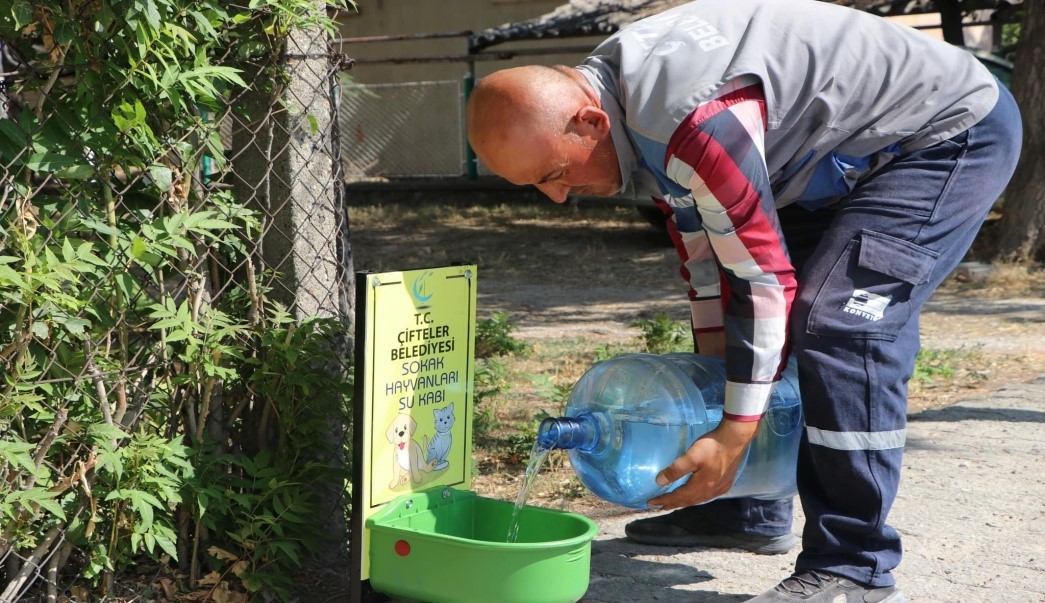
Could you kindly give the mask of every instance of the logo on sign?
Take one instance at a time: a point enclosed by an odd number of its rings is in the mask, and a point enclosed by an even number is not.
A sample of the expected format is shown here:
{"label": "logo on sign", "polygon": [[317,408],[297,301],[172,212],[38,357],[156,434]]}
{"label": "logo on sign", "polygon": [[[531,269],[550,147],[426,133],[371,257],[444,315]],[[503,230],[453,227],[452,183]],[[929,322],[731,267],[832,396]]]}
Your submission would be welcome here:
{"label": "logo on sign", "polygon": [[433,293],[430,289],[428,282],[428,278],[432,275],[432,271],[426,271],[414,281],[412,288],[412,295],[415,301],[419,304],[425,304],[429,302],[433,296]]}

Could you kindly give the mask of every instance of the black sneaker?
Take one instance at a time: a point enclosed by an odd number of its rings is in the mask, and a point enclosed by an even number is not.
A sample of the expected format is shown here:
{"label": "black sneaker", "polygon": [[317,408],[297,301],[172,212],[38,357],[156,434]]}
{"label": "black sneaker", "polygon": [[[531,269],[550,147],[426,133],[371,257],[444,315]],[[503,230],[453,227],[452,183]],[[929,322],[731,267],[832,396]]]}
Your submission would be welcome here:
{"label": "black sneaker", "polygon": [[699,507],[686,507],[667,514],[633,521],[625,525],[625,533],[628,538],[639,543],[657,546],[692,547],[702,547],[732,549],[741,549],[761,554],[783,554],[791,550],[797,542],[797,538],[791,533],[778,536],[761,536],[726,530],[717,524],[707,519]]}
{"label": "black sneaker", "polygon": [[794,574],[781,582],[774,588],[754,598],[748,600],[748,603],[792,603],[798,601],[806,603],[906,603],[906,599],[895,586],[878,588],[861,585],[842,577],[819,571],[811,570]]}

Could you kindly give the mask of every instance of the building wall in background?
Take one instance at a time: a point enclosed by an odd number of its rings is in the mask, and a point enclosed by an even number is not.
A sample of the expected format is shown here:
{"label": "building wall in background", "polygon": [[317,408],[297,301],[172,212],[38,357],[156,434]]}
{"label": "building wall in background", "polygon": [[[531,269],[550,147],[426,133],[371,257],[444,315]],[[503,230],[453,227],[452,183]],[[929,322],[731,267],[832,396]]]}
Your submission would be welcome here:
{"label": "building wall in background", "polygon": [[[912,15],[890,18],[897,22],[910,27],[918,27],[923,33],[942,40],[942,30],[938,27],[940,23],[939,14],[926,14]],[[964,27],[965,46],[990,51],[993,45],[993,28],[989,26],[978,25]],[[979,22],[986,21],[990,18],[992,11],[988,10],[974,11],[965,22]]]}
{"label": "building wall in background", "polygon": [[[341,34],[345,37],[355,37],[403,34],[424,34],[465,31],[479,31],[506,23],[534,18],[554,10],[564,0],[362,0],[356,13],[346,13],[342,18]],[[356,82],[368,84],[438,80],[461,80],[469,70],[466,62],[442,62],[391,64],[366,64],[360,61],[349,73]],[[358,59],[401,57],[443,57],[467,55],[467,40],[463,37],[452,38],[370,43],[345,43],[341,49],[348,56]],[[507,60],[475,62],[475,76],[481,77],[495,70],[523,64],[577,64],[586,56],[586,52],[574,51],[548,55],[528,56]],[[583,46],[593,48],[600,40],[599,36],[512,43],[490,49],[544,48],[549,49]],[[987,26],[966,27],[966,45],[987,50],[991,48],[991,28]],[[939,14],[926,14],[894,18],[899,22],[912,27],[939,25]],[[987,19],[991,11],[980,11],[969,19]],[[940,29],[921,29],[925,34],[940,38]]]}
{"label": "building wall in background", "polygon": [[[453,32],[465,30],[479,31],[506,23],[534,18],[551,11],[561,4],[563,0],[364,0],[359,3],[358,13],[342,16],[341,35],[347,37]],[[468,70],[467,63],[439,63],[393,65],[357,63],[349,73],[356,82],[369,84],[417,81],[463,79]],[[467,55],[467,38],[457,38],[371,43],[345,43],[341,49],[347,56],[358,59],[398,57],[435,57]],[[529,56],[507,61],[478,61],[475,68],[477,78],[496,70],[523,64],[576,64],[585,57],[584,51],[546,56]],[[587,44],[593,49],[600,38],[589,38],[512,43],[511,48],[560,47]]]}

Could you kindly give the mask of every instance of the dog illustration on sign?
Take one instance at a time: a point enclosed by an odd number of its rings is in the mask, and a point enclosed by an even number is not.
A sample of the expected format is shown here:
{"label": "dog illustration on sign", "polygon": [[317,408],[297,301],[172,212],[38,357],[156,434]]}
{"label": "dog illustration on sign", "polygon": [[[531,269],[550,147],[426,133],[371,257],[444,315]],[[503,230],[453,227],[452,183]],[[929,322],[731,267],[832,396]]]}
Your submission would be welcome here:
{"label": "dog illustration on sign", "polygon": [[393,489],[411,481],[416,484],[421,484],[424,478],[422,472],[429,473],[433,470],[431,463],[426,462],[421,447],[413,437],[417,427],[416,421],[407,414],[398,414],[386,431],[386,436],[393,448],[392,453],[392,478],[389,488]]}

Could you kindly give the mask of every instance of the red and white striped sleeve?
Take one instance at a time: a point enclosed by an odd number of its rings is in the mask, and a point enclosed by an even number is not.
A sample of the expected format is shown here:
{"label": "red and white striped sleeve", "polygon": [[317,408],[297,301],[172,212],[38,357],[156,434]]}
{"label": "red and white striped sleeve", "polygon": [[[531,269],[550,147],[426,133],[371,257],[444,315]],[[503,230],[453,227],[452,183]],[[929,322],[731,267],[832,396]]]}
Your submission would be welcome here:
{"label": "red and white striped sleeve", "polygon": [[666,228],[681,261],[680,274],[689,287],[687,292],[690,302],[691,324],[695,343],[697,334],[723,331],[723,313],[719,269],[706,232],[700,227],[698,221],[685,219],[687,215],[695,212],[692,197],[688,195],[683,198],[667,196],[653,199],[667,217]]}
{"label": "red and white striped sleeve", "polygon": [[766,410],[773,385],[786,365],[789,348],[788,318],[796,289],[796,279],[779,226],[765,158],[764,143],[766,127],[765,102],[759,81],[743,78],[725,84],[714,97],[698,106],[678,127],[669,142],[664,168],[669,178],[692,191],[693,199],[709,244],[721,268],[724,283],[728,288],[723,295],[727,374],[725,417],[743,421],[758,420]]}

